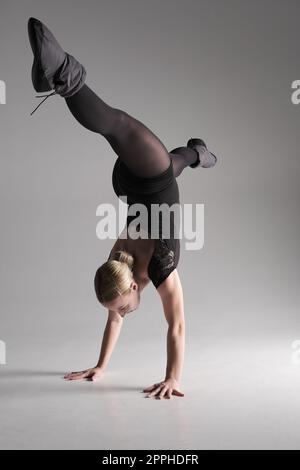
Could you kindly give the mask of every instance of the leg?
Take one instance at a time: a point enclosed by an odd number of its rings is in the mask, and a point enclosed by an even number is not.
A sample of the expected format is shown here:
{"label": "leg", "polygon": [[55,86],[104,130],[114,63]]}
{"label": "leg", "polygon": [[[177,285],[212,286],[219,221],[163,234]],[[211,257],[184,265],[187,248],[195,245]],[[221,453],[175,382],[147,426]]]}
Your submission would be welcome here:
{"label": "leg", "polygon": [[32,17],[28,21],[28,30],[29,38],[34,57],[32,69],[32,77],[34,88],[38,91],[49,91],[55,88],[55,92],[64,98],[69,109],[78,122],[88,129],[104,136],[118,156],[135,175],[143,177],[150,177],[158,175],[167,169],[171,163],[169,153],[157,136],[141,122],[120,109],[112,108],[102,100],[85,84],[86,70],[73,56],[64,51],[50,30],[40,21]]}
{"label": "leg", "polygon": [[174,173],[176,177],[180,175],[184,168],[197,161],[197,153],[194,149],[187,147],[180,147],[173,149],[169,154],[170,158],[171,158],[173,163]]}
{"label": "leg", "polygon": [[101,134],[107,140],[115,152],[134,174],[143,177],[152,177],[158,175],[167,169],[170,164],[170,157],[168,152],[164,145],[154,133],[142,123],[124,111],[111,107],[100,98],[85,84],[82,88],[72,96],[65,98],[68,108],[79,123],[89,130]]}

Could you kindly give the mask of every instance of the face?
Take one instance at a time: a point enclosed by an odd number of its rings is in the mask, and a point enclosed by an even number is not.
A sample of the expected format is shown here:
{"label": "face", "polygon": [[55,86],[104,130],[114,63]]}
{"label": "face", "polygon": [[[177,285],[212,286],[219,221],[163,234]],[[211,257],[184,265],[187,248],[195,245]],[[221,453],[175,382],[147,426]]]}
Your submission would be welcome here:
{"label": "face", "polygon": [[123,295],[119,295],[117,298],[112,300],[113,301],[103,303],[104,307],[116,312],[122,317],[133,311],[137,309],[140,303],[140,293],[138,285],[135,281],[132,281],[131,286],[131,291],[128,293]]}

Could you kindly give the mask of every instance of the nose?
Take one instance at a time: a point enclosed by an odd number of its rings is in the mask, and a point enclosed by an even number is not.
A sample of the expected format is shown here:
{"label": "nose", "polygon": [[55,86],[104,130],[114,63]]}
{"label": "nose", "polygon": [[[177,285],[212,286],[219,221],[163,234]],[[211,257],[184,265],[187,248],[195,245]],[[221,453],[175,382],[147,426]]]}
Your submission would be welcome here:
{"label": "nose", "polygon": [[121,317],[123,317],[127,314],[131,312],[133,310],[127,310],[124,312],[120,313]]}

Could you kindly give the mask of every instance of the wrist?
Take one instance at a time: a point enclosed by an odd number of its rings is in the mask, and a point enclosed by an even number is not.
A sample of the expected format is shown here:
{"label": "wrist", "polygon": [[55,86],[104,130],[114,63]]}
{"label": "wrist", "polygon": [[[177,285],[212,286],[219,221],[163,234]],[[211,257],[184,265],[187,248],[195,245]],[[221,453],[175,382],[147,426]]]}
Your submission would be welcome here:
{"label": "wrist", "polygon": [[179,385],[179,379],[173,376],[168,375],[165,377],[165,381],[166,381],[168,380],[177,382]]}

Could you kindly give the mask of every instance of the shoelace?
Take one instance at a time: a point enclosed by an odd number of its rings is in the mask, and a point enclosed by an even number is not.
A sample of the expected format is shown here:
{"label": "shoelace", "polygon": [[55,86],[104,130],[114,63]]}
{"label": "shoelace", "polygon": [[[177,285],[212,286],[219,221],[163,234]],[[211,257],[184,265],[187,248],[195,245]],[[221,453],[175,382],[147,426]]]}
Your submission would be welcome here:
{"label": "shoelace", "polygon": [[45,99],[38,104],[38,106],[29,114],[31,115],[38,109],[41,104],[43,104],[46,99],[58,93],[55,91],[47,95],[37,95],[34,97],[39,98],[45,97],[43,98]]}

